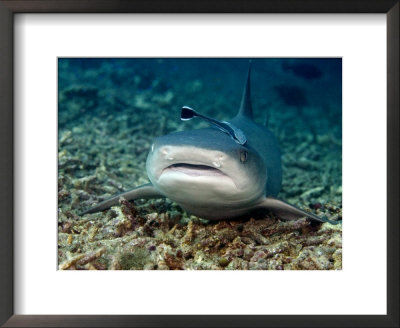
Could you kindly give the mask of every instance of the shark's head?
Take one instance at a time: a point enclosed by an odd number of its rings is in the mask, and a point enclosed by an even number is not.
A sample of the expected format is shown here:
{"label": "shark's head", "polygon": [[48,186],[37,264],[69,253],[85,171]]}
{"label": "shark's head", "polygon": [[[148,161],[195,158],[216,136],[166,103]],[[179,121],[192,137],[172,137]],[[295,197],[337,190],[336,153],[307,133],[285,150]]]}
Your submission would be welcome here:
{"label": "shark's head", "polygon": [[223,208],[241,207],[244,203],[249,204],[263,196],[266,183],[266,169],[262,160],[256,151],[252,149],[251,144],[242,145],[236,142],[226,133],[216,128],[205,128],[196,130],[184,131],[170,134],[157,138],[152,146],[147,159],[147,173],[152,184],[161,192],[184,207],[188,204],[204,205],[209,208],[214,205]]}

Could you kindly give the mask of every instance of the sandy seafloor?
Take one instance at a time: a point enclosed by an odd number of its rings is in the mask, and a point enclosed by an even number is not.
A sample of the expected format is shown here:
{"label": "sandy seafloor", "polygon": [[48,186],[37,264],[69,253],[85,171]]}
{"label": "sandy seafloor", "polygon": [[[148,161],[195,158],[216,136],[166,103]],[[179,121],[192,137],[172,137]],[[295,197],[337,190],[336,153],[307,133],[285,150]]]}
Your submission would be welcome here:
{"label": "sandy seafloor", "polygon": [[[131,202],[121,199],[121,205],[103,212],[79,216],[81,211],[113,195],[148,182],[145,167],[146,157],[154,138],[175,131],[208,126],[205,122],[194,120],[187,122],[180,121],[180,108],[186,105],[219,120],[228,120],[235,115],[239,106],[248,64],[247,59],[59,59],[58,209],[58,255],[59,269],[95,270],[182,269],[242,270],[249,269],[276,270],[336,270],[342,268],[342,225],[321,224],[302,219],[295,221],[285,221],[266,213],[241,219],[210,221],[192,216],[168,199],[138,200]],[[252,84],[253,111],[257,122],[262,123],[269,111],[269,128],[277,137],[281,145],[283,168],[283,185],[278,197],[303,209],[334,220],[342,220],[341,60],[254,59],[253,63]]]}

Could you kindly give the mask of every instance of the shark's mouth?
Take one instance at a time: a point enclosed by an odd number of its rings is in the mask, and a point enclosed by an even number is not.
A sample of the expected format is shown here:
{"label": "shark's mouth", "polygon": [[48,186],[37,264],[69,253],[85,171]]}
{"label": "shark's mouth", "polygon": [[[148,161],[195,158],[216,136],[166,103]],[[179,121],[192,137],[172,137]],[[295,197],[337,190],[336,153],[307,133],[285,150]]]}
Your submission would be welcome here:
{"label": "shark's mouth", "polygon": [[170,173],[174,172],[186,174],[187,175],[196,177],[197,176],[219,176],[226,175],[220,170],[214,167],[206,165],[200,164],[177,163],[174,164],[169,166],[163,169],[162,174],[166,173]]}

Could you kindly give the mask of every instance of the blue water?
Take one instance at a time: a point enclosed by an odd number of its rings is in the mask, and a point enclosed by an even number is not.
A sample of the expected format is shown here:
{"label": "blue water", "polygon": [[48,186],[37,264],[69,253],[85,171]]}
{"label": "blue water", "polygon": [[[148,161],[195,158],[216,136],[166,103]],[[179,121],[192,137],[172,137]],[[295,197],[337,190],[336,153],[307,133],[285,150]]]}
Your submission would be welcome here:
{"label": "blue water", "polygon": [[[248,65],[248,58],[210,59],[129,59],[103,58],[87,59],[78,58],[68,59],[59,59],[59,91],[64,90],[72,85],[87,86],[98,89],[98,106],[91,113],[102,110],[103,105],[112,105],[105,109],[109,111],[120,109],[130,111],[135,110],[130,105],[135,95],[148,91],[158,93],[172,90],[177,98],[166,110],[179,112],[180,107],[185,104],[215,116],[228,118],[235,114],[240,103],[241,95]],[[300,105],[306,115],[309,110],[316,129],[323,131],[325,124],[337,126],[340,133],[342,105],[342,62],[340,58],[296,59],[255,58],[253,62],[252,77],[252,100],[256,119],[262,121],[268,108],[272,117],[278,118],[280,113],[290,111]],[[191,81],[199,81],[203,86],[198,90],[188,90],[184,88]],[[119,101],[124,105],[120,108],[114,103]],[[135,81],[135,76],[141,76],[140,82]],[[60,111],[69,109],[60,107]],[[319,113],[314,113],[317,108]]]}

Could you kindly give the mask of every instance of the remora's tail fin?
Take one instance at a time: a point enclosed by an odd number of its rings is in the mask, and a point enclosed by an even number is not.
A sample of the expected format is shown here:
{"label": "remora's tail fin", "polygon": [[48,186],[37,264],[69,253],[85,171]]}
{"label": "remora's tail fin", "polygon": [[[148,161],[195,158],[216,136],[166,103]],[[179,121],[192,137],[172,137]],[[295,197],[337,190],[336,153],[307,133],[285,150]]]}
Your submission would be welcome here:
{"label": "remora's tail fin", "polygon": [[238,114],[238,116],[240,115],[245,116],[251,119],[253,119],[253,114],[252,110],[251,97],[250,83],[251,75],[251,69],[252,63],[250,59],[249,61],[249,65],[247,77],[242,97],[241,104]]}

